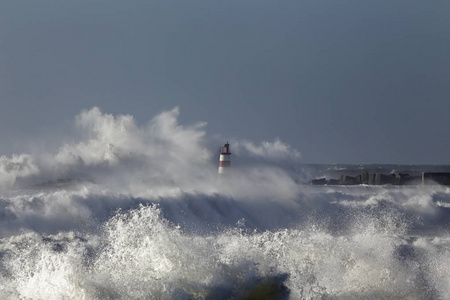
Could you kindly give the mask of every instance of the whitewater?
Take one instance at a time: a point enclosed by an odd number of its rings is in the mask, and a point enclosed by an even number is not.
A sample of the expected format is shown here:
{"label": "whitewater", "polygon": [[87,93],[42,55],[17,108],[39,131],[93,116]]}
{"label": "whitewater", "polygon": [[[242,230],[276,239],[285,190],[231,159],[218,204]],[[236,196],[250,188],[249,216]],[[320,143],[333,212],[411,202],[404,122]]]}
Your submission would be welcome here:
{"label": "whitewater", "polygon": [[[299,152],[279,140],[257,144],[246,140],[231,139],[232,167],[228,176],[217,176],[218,156],[216,151],[227,139],[206,136],[204,123],[179,125],[179,108],[159,113],[146,124],[139,126],[131,115],[112,115],[93,108],[82,112],[75,119],[76,135],[63,138],[57,149],[0,156],[0,299],[450,299],[450,188],[438,185],[392,186],[315,186],[298,184],[315,178],[346,174],[390,166],[322,165],[303,165]],[[394,166],[398,171],[418,171],[413,166]],[[422,166],[441,170],[441,166]]]}

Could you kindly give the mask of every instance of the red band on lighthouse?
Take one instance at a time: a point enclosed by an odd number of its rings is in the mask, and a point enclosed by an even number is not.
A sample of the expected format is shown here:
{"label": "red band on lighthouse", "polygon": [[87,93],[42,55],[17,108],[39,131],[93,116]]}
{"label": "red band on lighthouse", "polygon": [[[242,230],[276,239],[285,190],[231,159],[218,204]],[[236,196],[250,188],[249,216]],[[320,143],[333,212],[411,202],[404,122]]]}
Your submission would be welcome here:
{"label": "red band on lighthouse", "polygon": [[229,167],[231,166],[231,162],[229,161],[220,161],[219,163],[219,167]]}

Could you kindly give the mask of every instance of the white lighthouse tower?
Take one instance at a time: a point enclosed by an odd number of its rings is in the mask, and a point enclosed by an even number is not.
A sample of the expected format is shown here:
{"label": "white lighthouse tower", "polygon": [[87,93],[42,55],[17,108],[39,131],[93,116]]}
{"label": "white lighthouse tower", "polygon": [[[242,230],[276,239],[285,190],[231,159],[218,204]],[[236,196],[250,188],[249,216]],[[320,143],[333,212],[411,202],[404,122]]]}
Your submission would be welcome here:
{"label": "white lighthouse tower", "polygon": [[218,173],[220,174],[226,174],[231,165],[230,154],[231,156],[230,147],[230,146],[227,140],[227,143],[223,146],[225,147],[220,147],[219,152],[219,166]]}

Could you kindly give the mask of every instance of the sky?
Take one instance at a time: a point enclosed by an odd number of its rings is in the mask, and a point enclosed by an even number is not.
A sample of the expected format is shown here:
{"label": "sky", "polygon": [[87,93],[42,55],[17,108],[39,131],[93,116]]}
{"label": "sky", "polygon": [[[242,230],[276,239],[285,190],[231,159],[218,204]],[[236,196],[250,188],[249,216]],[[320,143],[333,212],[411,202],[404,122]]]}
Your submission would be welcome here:
{"label": "sky", "polygon": [[144,124],[163,111],[179,110],[178,123],[188,125],[204,122],[207,136],[228,140],[244,140],[256,143],[281,141],[300,154],[303,163],[347,163],[450,164],[450,1],[334,1],[284,1],[248,0],[206,1],[192,0],[136,1],[94,1],[18,0],[0,2],[0,155],[28,152],[32,148],[64,141],[73,129],[76,117],[82,111],[97,107],[107,114],[131,114],[138,124]]}

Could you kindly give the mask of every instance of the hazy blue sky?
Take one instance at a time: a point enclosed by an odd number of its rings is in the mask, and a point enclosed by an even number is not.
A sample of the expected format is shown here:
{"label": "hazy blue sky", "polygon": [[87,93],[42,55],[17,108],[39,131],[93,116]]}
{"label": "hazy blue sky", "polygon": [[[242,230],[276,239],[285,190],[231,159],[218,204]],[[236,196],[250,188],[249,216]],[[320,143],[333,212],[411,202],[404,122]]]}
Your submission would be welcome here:
{"label": "hazy blue sky", "polygon": [[163,110],[180,107],[180,124],[190,124],[206,120],[207,135],[246,139],[258,143],[264,140],[272,141],[277,137],[302,153],[303,163],[425,163],[450,164],[450,1],[335,1],[267,1],[263,0],[189,1],[184,0],[104,1],[17,0],[0,2],[0,154],[9,154],[39,140],[49,142],[56,136],[64,138],[64,131],[69,130],[75,116],[82,110],[97,106],[107,113],[125,113],[134,115],[138,122],[144,123]]}

